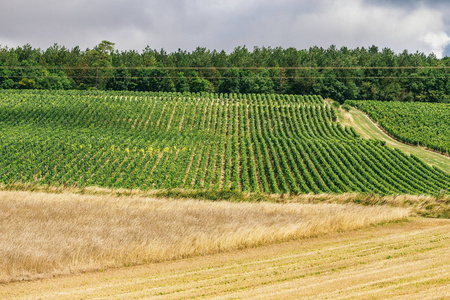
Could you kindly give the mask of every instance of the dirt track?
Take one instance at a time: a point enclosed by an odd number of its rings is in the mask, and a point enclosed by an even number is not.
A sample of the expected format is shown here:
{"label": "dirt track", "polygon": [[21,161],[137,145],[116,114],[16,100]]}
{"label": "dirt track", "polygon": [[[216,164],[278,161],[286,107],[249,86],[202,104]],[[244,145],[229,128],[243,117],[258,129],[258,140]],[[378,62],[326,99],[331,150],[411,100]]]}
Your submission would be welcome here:
{"label": "dirt track", "polygon": [[137,299],[141,298],[162,299],[208,298],[221,299],[239,298],[314,299],[450,299],[450,220],[418,219],[410,222],[373,227],[368,229],[331,235],[324,237],[273,245],[216,255],[200,257],[172,262],[109,270],[93,273],[28,282],[19,282],[0,286],[0,299],[102,299]]}
{"label": "dirt track", "polygon": [[363,112],[355,108],[352,108],[348,113],[342,109],[338,109],[338,118],[340,123],[347,126],[351,126],[364,138],[372,138],[381,140],[386,142],[386,144],[390,147],[399,149],[408,154],[412,154],[418,157],[428,164],[434,166],[438,167],[445,172],[450,173],[450,157],[427,149],[423,147],[414,146],[402,143],[401,141],[397,140],[390,136],[377,124],[373,121]]}

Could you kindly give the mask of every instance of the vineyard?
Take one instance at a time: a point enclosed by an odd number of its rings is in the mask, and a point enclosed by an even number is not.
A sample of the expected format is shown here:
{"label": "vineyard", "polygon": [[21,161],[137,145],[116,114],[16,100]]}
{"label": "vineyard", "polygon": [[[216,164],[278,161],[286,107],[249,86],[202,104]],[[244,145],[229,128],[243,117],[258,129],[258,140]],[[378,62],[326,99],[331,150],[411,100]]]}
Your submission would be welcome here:
{"label": "vineyard", "polygon": [[162,189],[207,190],[215,191],[226,190],[269,193],[317,193],[372,192],[380,194],[433,194],[450,190],[450,176],[435,167],[430,167],[417,158],[389,148],[378,140],[364,140],[350,127],[343,127],[336,120],[336,112],[319,96],[305,96],[258,94],[196,94],[82,91],[11,91],[0,92],[0,184],[27,183],[56,186],[94,186],[145,190]]}
{"label": "vineyard", "polygon": [[425,146],[441,153],[450,154],[450,104],[445,103],[397,102],[371,101],[348,101],[347,103],[360,109],[367,114],[382,127],[388,134],[409,144]]}

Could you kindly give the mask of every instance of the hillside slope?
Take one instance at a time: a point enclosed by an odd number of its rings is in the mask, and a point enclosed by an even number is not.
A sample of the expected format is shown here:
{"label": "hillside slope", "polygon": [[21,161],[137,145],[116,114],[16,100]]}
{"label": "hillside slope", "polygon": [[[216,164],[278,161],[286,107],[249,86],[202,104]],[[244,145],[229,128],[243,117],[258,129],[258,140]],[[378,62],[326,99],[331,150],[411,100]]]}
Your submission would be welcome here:
{"label": "hillside slope", "polygon": [[431,168],[418,159],[390,149],[377,140],[366,140],[359,137],[352,127],[343,127],[337,121],[334,109],[319,96],[207,94],[83,92],[79,91],[2,91],[0,95],[0,178],[0,184],[28,183],[32,185],[73,186],[94,186],[145,190],[164,189],[205,190],[211,191],[232,190],[280,194],[335,193],[354,192],[388,194],[435,194],[450,190],[450,176],[435,168]]}
{"label": "hillside slope", "polygon": [[346,104],[353,106],[364,112],[391,136],[404,142],[413,145],[420,145],[448,156],[450,155],[450,103],[399,102],[379,101],[347,101]]}
{"label": "hillside slope", "polygon": [[428,150],[424,147],[420,146],[414,146],[403,143],[402,142],[391,137],[386,133],[365,114],[361,111],[355,108],[351,108],[348,112],[342,109],[338,109],[338,116],[339,122],[347,126],[352,126],[363,138],[372,139],[377,139],[385,142],[389,147],[398,149],[408,154],[411,154],[416,156],[431,166],[435,166],[447,173],[450,174],[450,157]]}

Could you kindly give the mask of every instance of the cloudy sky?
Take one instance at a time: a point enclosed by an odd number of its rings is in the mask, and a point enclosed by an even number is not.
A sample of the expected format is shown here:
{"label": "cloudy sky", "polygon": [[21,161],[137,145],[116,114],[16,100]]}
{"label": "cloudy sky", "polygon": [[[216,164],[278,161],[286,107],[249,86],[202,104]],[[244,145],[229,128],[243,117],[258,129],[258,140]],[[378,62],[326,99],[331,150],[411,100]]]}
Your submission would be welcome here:
{"label": "cloudy sky", "polygon": [[450,55],[450,0],[444,0],[249,0],[38,0],[15,0],[0,2],[0,46],[16,47],[26,44],[45,49],[55,43],[71,48],[78,45],[83,49],[92,48],[104,39],[116,43],[116,49],[142,51],[147,45],[154,49],[164,49],[170,53],[179,49],[191,51],[198,46],[230,52],[237,46],[246,46],[251,50],[255,46],[263,46],[304,49],[314,46],[327,48],[331,45],[344,46],[351,48],[375,45],[381,48],[388,47],[399,53],[405,49],[411,52],[435,53],[439,57]]}

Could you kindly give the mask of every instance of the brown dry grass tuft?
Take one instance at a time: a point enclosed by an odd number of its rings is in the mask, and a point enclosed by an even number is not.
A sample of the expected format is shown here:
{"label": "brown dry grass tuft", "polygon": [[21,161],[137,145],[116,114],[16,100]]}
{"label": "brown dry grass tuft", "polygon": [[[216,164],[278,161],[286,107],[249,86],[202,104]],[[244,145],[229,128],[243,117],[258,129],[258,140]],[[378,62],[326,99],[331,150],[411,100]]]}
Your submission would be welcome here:
{"label": "brown dry grass tuft", "polygon": [[329,194],[311,195],[313,194],[294,196],[290,197],[286,202],[295,203],[330,203],[343,204],[352,203],[366,205],[387,205],[393,207],[398,207],[409,208],[412,214],[417,216],[437,218],[450,218],[450,195],[442,193],[443,194],[435,196],[427,195],[393,195],[383,196],[372,194],[347,193],[337,195]]}
{"label": "brown dry grass tuft", "polygon": [[135,196],[122,197],[92,195],[58,194],[12,191],[0,191],[0,282],[38,278],[101,269],[177,259],[197,255],[209,254],[293,239],[311,237],[338,231],[352,230],[373,224],[406,219],[409,213],[406,209],[383,207],[367,207],[354,205],[322,204],[299,204],[210,202],[194,200],[177,200],[142,198]]}

